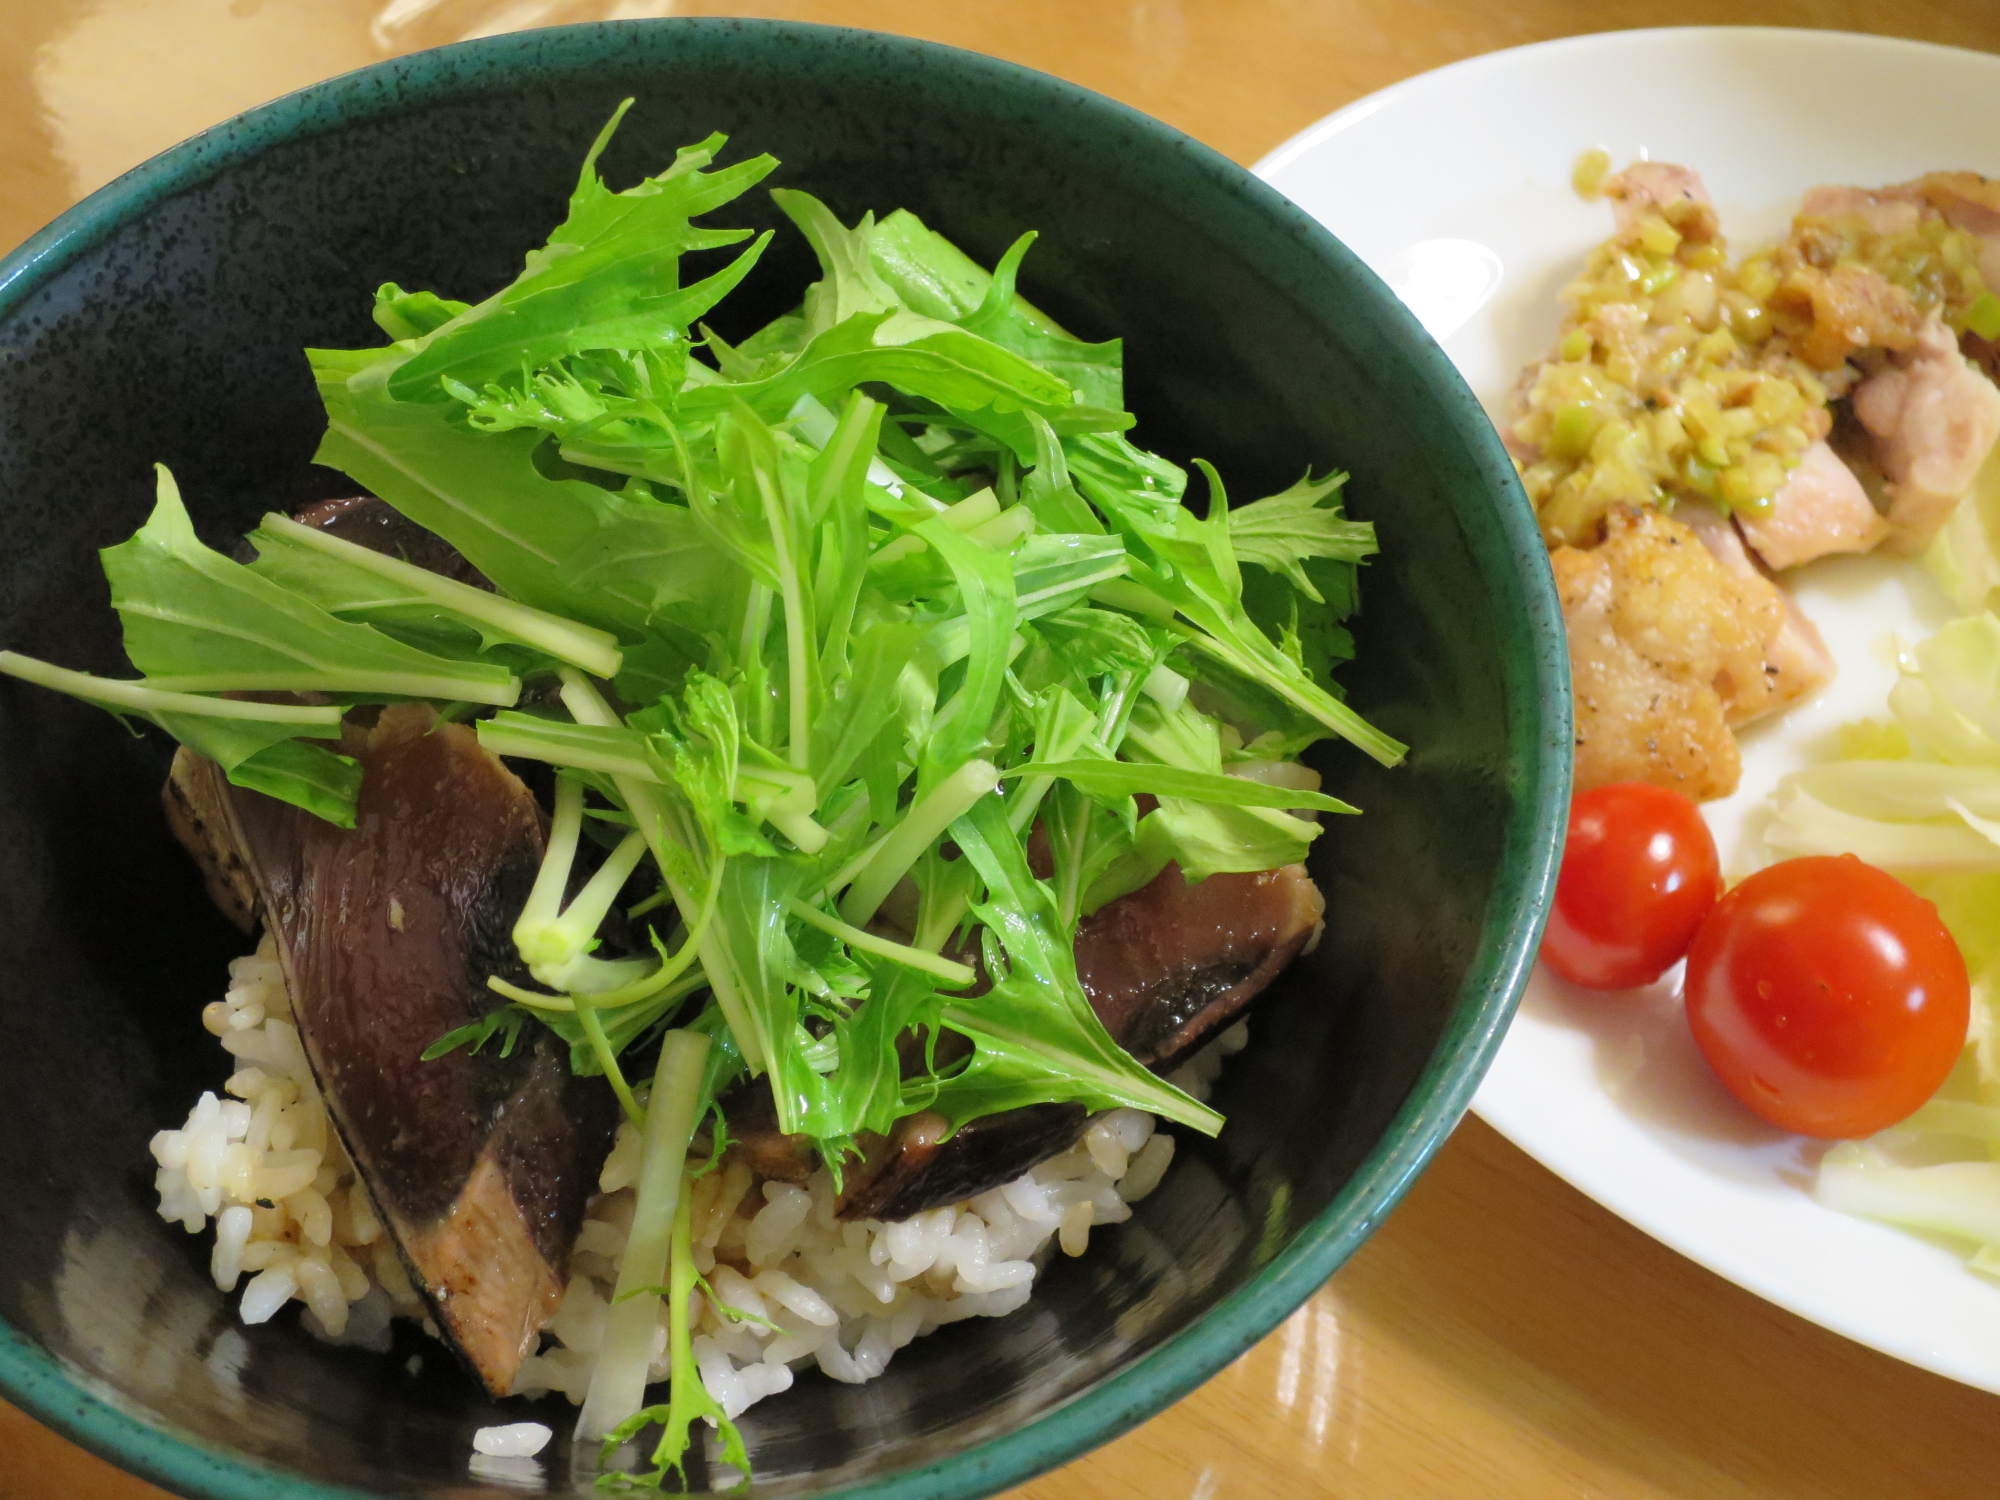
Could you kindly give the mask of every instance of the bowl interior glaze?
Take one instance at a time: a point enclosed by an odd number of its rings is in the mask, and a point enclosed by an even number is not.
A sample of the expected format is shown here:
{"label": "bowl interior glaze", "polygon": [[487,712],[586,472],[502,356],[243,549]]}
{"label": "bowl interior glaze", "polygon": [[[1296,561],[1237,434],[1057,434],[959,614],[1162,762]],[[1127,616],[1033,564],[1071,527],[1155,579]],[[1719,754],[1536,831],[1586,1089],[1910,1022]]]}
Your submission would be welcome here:
{"label": "bowl interior glaze", "polygon": [[[1322,756],[1330,788],[1366,810],[1331,827],[1314,860],[1330,904],[1328,938],[1267,997],[1217,1096],[1231,1123],[1218,1142],[1187,1138],[1166,1184],[1084,1259],[1053,1264],[1028,1309],[919,1340],[874,1384],[846,1388],[815,1374],[745,1419],[762,1495],[970,1496],[1005,1486],[1110,1436],[1192,1387],[1269,1330],[1365,1238],[1456,1120],[1507,1020],[1540,927],[1568,788],[1568,677],[1545,556],[1505,455],[1457,375],[1390,294],[1328,235],[1247,174],[1159,123],[1044,76],[945,48],[853,32],[772,23],[667,21],[530,32],[418,55],[317,86],[211,131],[113,183],[0,265],[0,644],[92,671],[127,673],[94,550],[127,536],[149,508],[155,460],[171,465],[207,540],[225,547],[261,513],[352,489],[310,462],[322,421],[301,347],[377,343],[369,295],[385,279],[474,300],[505,283],[560,216],[585,147],[622,97],[639,99],[601,165],[620,187],[717,128],[732,136],[726,159],[768,149],[784,162],[770,184],[810,188],[845,218],[907,206],[989,265],[1024,228],[1039,229],[1022,290],[1084,337],[1124,336],[1137,439],[1178,459],[1211,458],[1244,500],[1331,464],[1350,471],[1349,508],[1379,525],[1383,555],[1365,571],[1351,699],[1415,751],[1392,772],[1339,745]],[[0,680],[0,1099],[0,1391],[114,1460],[186,1493],[213,1496],[467,1495],[471,1430],[538,1414],[524,1402],[487,1403],[437,1349],[406,1333],[390,1358],[316,1346],[288,1314],[246,1330],[206,1277],[206,1244],[153,1215],[148,1138],[226,1074],[196,1015],[244,942],[213,910],[158,812],[165,741],[123,733],[95,709]],[[720,331],[734,335],[794,303],[814,263],[787,225]],[[550,1490],[591,1489],[562,1438],[539,1461]],[[719,216],[758,229],[784,223],[760,189]]]}

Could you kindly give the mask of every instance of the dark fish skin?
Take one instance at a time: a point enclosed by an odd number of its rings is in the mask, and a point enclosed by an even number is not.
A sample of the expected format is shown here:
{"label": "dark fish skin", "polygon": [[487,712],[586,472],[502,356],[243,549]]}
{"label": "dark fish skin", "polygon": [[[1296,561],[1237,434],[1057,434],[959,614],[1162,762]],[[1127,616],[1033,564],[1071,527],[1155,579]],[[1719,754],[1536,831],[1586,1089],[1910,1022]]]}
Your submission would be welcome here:
{"label": "dark fish skin", "polygon": [[[847,1221],[879,1220],[893,1222],[945,1204],[959,1202],[1011,1180],[1076,1143],[1089,1119],[1083,1105],[1051,1103],[1013,1110],[971,1121],[947,1140],[948,1120],[928,1110],[899,1120],[890,1136],[865,1133],[858,1140],[863,1155],[844,1166],[838,1216]],[[730,1152],[759,1178],[804,1185],[820,1162],[809,1137],[785,1135],[777,1126],[768,1088],[754,1081],[740,1085],[722,1105],[732,1137]]]}
{"label": "dark fish skin", "polygon": [[420,1060],[430,1043],[503,1003],[484,986],[490,973],[524,979],[509,933],[541,862],[543,817],[529,791],[461,725],[439,723],[427,705],[384,709],[372,732],[349,726],[342,749],[364,763],[355,829],[342,830],[290,805],[229,785],[217,766],[184,750],[177,756],[169,802],[180,801],[206,838],[191,850],[217,883],[216,849],[234,853],[252,888],[286,971],[305,1049],[343,1143],[441,1326],[489,1390],[503,1395],[563,1296],[569,1252],[615,1126],[615,1105],[602,1079],[575,1079],[547,1034],[502,1059],[496,1047]]}
{"label": "dark fish skin", "polygon": [[491,591],[493,586],[467,559],[441,537],[414,523],[379,498],[364,496],[332,499],[318,502],[294,514],[295,521],[460,582]]}
{"label": "dark fish skin", "polygon": [[948,1122],[929,1111],[898,1120],[896,1133],[847,1173],[839,1215],[844,1220],[898,1221],[946,1204],[957,1203],[1007,1183],[1076,1143],[1088,1121],[1088,1111],[1080,1104],[1049,1103],[1030,1106],[970,1121],[948,1140],[940,1141]]}
{"label": "dark fish skin", "polygon": [[1142,1063],[1158,1072],[1169,1072],[1230,1024],[1304,947],[1318,929],[1324,910],[1323,897],[1301,864],[1256,873],[1217,874],[1191,886],[1172,863],[1149,885],[1100,909],[1080,924],[1075,947],[1079,976],[1095,1010],[1114,1038]]}
{"label": "dark fish skin", "polygon": [[[1313,937],[1325,908],[1320,892],[1301,864],[1253,874],[1218,874],[1191,886],[1171,863],[1151,884],[1105,906],[1080,924],[1075,947],[1079,976],[1093,1008],[1114,1039],[1155,1072],[1169,1072],[1230,1024]],[[1089,1119],[1082,1106],[1050,1104],[1010,1111],[971,1122],[946,1140],[942,1118],[926,1113],[903,1118],[889,1136],[863,1138],[863,1158],[845,1171],[840,1218],[897,1220],[996,1188],[1076,1143]],[[743,1159],[759,1174],[802,1183],[817,1164],[806,1142],[778,1133],[766,1090],[740,1089],[729,1117]]]}
{"label": "dark fish skin", "polygon": [[260,905],[255,883],[242,851],[240,838],[226,802],[226,779],[207,761],[184,748],[177,751],[169,778],[162,788],[162,803],[171,830],[202,871],[211,900],[246,935],[256,931]]}

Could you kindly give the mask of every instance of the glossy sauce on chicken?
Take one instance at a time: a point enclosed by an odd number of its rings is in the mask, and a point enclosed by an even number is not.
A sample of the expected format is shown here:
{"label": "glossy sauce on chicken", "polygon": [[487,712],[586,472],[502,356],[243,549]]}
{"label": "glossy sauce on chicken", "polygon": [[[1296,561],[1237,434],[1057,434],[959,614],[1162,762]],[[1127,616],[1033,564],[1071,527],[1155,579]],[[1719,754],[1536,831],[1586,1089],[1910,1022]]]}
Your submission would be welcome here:
{"label": "glossy sauce on chicken", "polygon": [[1570,310],[1554,353],[1523,373],[1517,417],[1504,429],[1547,537],[1568,631],[1576,707],[1576,788],[1645,780],[1707,800],[1733,792],[1741,770],[1733,731],[1812,692],[1835,674],[1824,643],[1779,583],[1784,572],[1833,554],[1923,551],[1969,492],[2000,435],[2000,391],[1972,355],[1992,356],[1973,324],[2000,333],[2000,303],[1986,283],[2000,272],[2000,186],[1966,173],[1939,173],[1891,188],[1820,187],[1807,195],[1784,242],[1730,265],[1706,188],[1685,165],[1643,162],[1602,182],[1616,230],[1563,295]]}

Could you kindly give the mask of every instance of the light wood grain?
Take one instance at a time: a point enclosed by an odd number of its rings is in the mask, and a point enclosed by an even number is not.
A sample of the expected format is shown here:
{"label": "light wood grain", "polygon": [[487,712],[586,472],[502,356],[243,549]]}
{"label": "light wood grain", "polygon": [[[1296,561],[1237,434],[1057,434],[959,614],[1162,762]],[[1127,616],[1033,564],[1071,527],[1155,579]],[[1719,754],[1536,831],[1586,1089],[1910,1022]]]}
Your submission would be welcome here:
{"label": "light wood grain", "polygon": [[[1787,1315],[1676,1256],[1575,1193],[1476,1121],[1466,1122],[1407,1200],[1345,1270],[1265,1343],[1184,1402],[1104,1449],[1014,1491],[1013,1500],[1231,1500],[1252,1497],[1424,1500],[1481,1496],[1758,1497],[1762,1500],[1985,1496],[2000,1487],[2000,1401],[1899,1364]],[[978,49],[1068,77],[1161,117],[1245,163],[1338,106],[1405,76],[1483,51],[1587,30],[1736,21],[1863,30],[2000,50],[2000,7],[1991,0],[1684,0],[985,0],[800,0],[764,6],[655,4],[654,12],[756,14],[874,27]],[[0,247],[15,244],[82,194],[190,132],[281,92],[396,52],[449,40],[507,13],[552,22],[603,17],[612,0],[448,0],[382,45],[368,25],[381,6],[356,0],[0,0]],[[86,1455],[14,1410],[0,1405],[0,1500],[140,1500],[162,1493]]]}

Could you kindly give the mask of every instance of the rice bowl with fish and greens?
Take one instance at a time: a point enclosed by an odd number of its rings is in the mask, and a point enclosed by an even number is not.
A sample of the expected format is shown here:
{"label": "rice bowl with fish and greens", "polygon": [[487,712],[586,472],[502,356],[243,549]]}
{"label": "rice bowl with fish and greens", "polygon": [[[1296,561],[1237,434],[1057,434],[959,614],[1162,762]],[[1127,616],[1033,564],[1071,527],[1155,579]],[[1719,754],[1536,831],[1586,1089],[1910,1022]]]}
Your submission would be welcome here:
{"label": "rice bowl with fish and greens", "polygon": [[1026,234],[989,273],[905,212],[846,226],[804,192],[772,192],[822,266],[798,309],[732,346],[701,319],[755,268],[768,234],[682,286],[680,258],[742,243],[749,232],[694,226],[773,169],[769,156],[714,168],[721,137],[684,149],[667,172],[614,194],[594,171],[615,119],[588,156],[565,222],[512,285],[476,306],[385,284],[374,307],[387,347],[309,351],[328,421],[318,457],[368,494],[264,519],[238,561],[200,544],[167,472],[149,523],[103,557],[138,681],[110,681],[4,652],[0,669],[160,726],[180,742],[166,808],[223,910],[263,937],[204,1016],[235,1070],[154,1144],[162,1217],[214,1234],[211,1271],[252,1322],[296,1298],[321,1336],[379,1345],[393,1315],[427,1323],[495,1395],[560,1390],[581,1405],[578,1436],[618,1444],[660,1425],[643,1480],[680,1468],[697,1420],[717,1428],[718,1459],[748,1469],[733,1418],[813,1364],[838,1381],[873,1378],[908,1341],[947,1322],[1019,1308],[1052,1244],[1073,1255],[1161,1179],[1174,1142],[1155,1122],[1212,1134],[1224,1123],[1201,1099],[1253,996],[1318,936],[1324,903],[1301,865],[1323,813],[1349,814],[1298,757],[1333,735],[1392,765],[1403,753],[1330,690],[1372,528],[1341,517],[1336,474],[1234,508],[1208,466],[1205,514],[1184,505],[1186,471],[1126,441],[1119,345],[1082,343],[1015,295]]}

